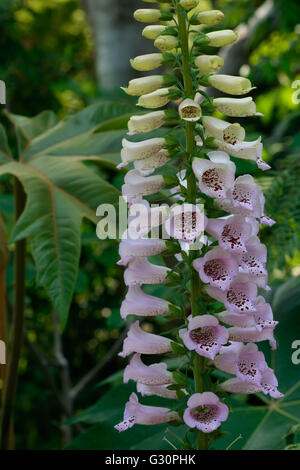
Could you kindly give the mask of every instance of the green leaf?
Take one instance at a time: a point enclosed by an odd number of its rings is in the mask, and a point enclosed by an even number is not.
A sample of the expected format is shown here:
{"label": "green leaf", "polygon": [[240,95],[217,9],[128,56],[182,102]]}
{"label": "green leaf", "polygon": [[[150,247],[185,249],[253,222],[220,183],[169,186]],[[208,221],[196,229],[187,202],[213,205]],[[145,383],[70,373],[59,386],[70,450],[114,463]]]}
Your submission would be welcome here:
{"label": "green leaf", "polygon": [[81,222],[84,217],[97,224],[96,209],[102,203],[118,204],[120,192],[97,174],[93,168],[84,164],[83,160],[98,160],[114,166],[120,160],[119,156],[122,138],[126,132],[130,108],[126,105],[103,102],[91,106],[64,121],[59,122],[53,113],[46,111],[32,118],[7,114],[15,126],[18,140],[19,160],[14,160],[9,149],[4,128],[0,127],[0,175],[11,174],[21,181],[27,196],[26,207],[13,230],[11,243],[26,237],[31,238],[31,245],[39,282],[45,287],[52,302],[59,314],[61,325],[65,325],[77,277],[81,243]]}

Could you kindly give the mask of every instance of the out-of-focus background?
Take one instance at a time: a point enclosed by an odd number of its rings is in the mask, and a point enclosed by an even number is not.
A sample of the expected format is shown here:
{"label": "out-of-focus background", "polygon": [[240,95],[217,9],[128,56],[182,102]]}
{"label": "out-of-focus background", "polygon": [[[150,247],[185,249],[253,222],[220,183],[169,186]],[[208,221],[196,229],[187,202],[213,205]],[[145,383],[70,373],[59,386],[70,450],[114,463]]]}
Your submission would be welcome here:
{"label": "out-of-focus background", "polygon": [[[66,361],[59,362],[53,351],[53,314],[51,304],[44,288],[37,283],[35,267],[29,246],[27,254],[25,323],[26,335],[20,366],[16,408],[15,447],[24,449],[89,448],[169,448],[158,426],[156,432],[138,429],[138,434],[119,435],[111,428],[121,416],[124,404],[133,386],[122,386],[121,371],[126,362],[115,354],[120,350],[124,324],[119,315],[120,304],[125,291],[122,279],[122,269],[115,264],[118,259],[117,243],[113,241],[98,241],[93,223],[84,221],[82,227],[82,248],[75,290],[66,327],[55,343]],[[300,339],[299,323],[300,289],[300,130],[300,4],[292,0],[200,0],[204,10],[211,7],[225,11],[222,28],[239,28],[240,40],[227,51],[226,65],[221,73],[240,74],[250,78],[257,88],[253,94],[262,117],[243,121],[250,141],[262,134],[265,143],[264,158],[273,166],[269,174],[258,174],[254,165],[245,162],[239,169],[256,175],[266,194],[266,213],[278,222],[273,228],[263,228],[262,238],[269,251],[270,284],[275,288],[269,296],[277,316],[283,321],[278,333],[281,370],[281,387],[291,396],[297,388],[300,366],[291,362],[292,342]],[[133,10],[150,5],[134,0],[0,0],[0,78],[5,81],[7,89],[7,108],[10,113],[31,117],[45,110],[53,110],[59,119],[66,119],[90,105],[112,107],[112,117],[116,117],[119,105],[123,115],[132,111],[135,101],[126,97],[119,87],[135,76],[128,59],[153,50],[152,42],[141,38],[142,25],[133,20]],[[241,430],[232,421],[228,445],[241,432],[243,437],[234,448],[280,448],[297,441],[300,416],[296,409],[299,394],[293,398],[294,403],[278,412],[270,411],[258,398],[249,400],[260,410],[236,416],[237,422],[247,421],[247,426]],[[0,176],[0,208],[10,236],[13,222],[13,200],[11,179],[7,176]],[[115,135],[110,148],[91,150],[92,154],[112,154],[112,162],[117,161],[121,138],[126,132],[125,121],[108,130]],[[111,165],[93,165],[95,172],[120,190],[123,176]],[[13,248],[6,274],[9,320],[11,315],[13,276]],[[148,331],[169,329],[168,324],[150,321],[143,324]],[[3,114],[0,121],[9,128],[7,119]],[[176,445],[176,437],[170,433],[168,439]],[[163,290],[150,291],[159,295]],[[242,401],[241,407],[250,405]]]}

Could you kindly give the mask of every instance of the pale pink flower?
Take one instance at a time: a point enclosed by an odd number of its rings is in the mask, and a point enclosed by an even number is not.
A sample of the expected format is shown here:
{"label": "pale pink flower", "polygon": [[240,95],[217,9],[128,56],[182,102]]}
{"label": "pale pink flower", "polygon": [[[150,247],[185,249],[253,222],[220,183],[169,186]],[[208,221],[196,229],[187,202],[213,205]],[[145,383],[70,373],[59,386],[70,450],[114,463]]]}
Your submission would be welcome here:
{"label": "pale pink flower", "polygon": [[132,324],[125,339],[123,343],[123,351],[118,356],[125,357],[132,353],[149,354],[161,354],[172,351],[171,344],[171,340],[165,337],[146,332],[139,327],[139,320]]}
{"label": "pale pink flower", "polygon": [[120,423],[114,427],[120,432],[124,431],[130,428],[135,424],[150,425],[166,423],[172,421],[179,420],[178,414],[174,411],[172,411],[168,408],[142,405],[138,402],[138,398],[136,394],[132,393],[129,400],[126,404],[124,414],[124,420]]}
{"label": "pale pink flower", "polygon": [[172,373],[167,370],[167,366],[164,362],[159,363],[155,363],[148,366],[143,363],[141,359],[141,355],[137,353],[133,355],[133,356],[124,371],[123,381],[126,383],[130,380],[132,380],[142,384],[149,385],[160,385],[171,384],[173,381],[172,377]]}
{"label": "pale pink flower", "polygon": [[135,257],[129,264],[127,268],[124,273],[124,280],[126,285],[130,286],[146,284],[159,284],[165,282],[167,278],[167,275],[170,269],[164,266],[155,265],[151,263],[144,257]]}
{"label": "pale pink flower", "polygon": [[213,359],[220,350],[221,346],[227,343],[228,339],[228,330],[219,324],[218,319],[211,315],[202,315],[193,317],[191,316],[188,317],[188,328],[182,329],[179,330],[179,335],[186,347],[190,350],[195,350],[200,355],[208,358]]}
{"label": "pale pink flower", "polygon": [[256,298],[257,294],[257,286],[250,277],[246,274],[238,274],[235,278],[231,283],[227,291],[223,291],[216,287],[211,286],[207,286],[206,289],[207,292],[210,296],[223,303],[228,310],[240,313],[250,313],[255,311],[255,307],[254,302]]}
{"label": "pale pink flower", "polygon": [[218,247],[207,252],[204,257],[194,260],[193,264],[194,268],[198,271],[200,278],[204,283],[208,283],[212,286],[225,290],[229,289],[231,283],[238,273],[239,266],[238,262],[232,254],[222,248]]}
{"label": "pale pink flower", "polygon": [[207,222],[205,230],[211,235],[218,239],[219,245],[224,249],[234,253],[246,253],[246,243],[252,235],[253,231],[257,233],[259,228],[257,222],[253,219],[246,218],[238,215],[215,219],[207,219]]}
{"label": "pale pink flower", "polygon": [[231,162],[229,156],[224,152],[214,151],[208,153],[209,161],[202,158],[194,158],[192,165],[194,173],[199,181],[199,189],[205,194],[213,198],[222,199],[226,199],[227,191],[234,185],[235,170],[235,166],[233,162]]}
{"label": "pale pink flower", "polygon": [[139,285],[130,286],[126,295],[126,296],[121,305],[120,314],[124,320],[128,315],[149,316],[156,316],[166,314],[169,310],[169,302],[163,299],[144,293]]}
{"label": "pale pink flower", "polygon": [[209,433],[215,431],[220,426],[222,422],[227,420],[229,411],[227,406],[219,400],[218,396],[211,392],[205,392],[203,393],[194,393],[189,399],[187,403],[188,407],[185,411],[183,417],[186,424],[191,428],[196,428],[205,433]]}

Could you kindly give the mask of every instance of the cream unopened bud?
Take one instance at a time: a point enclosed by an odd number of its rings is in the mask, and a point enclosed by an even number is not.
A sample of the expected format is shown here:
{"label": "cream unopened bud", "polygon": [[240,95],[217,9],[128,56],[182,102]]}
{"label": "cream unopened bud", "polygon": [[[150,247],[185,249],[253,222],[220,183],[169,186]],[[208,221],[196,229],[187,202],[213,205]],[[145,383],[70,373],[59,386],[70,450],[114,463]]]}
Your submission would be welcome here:
{"label": "cream unopened bud", "polygon": [[180,0],[180,4],[183,8],[187,9],[194,8],[199,2],[199,0]]}
{"label": "cream unopened bud", "polygon": [[243,141],[245,137],[245,132],[244,128],[237,123],[232,124],[223,120],[219,119],[209,116],[204,116],[202,119],[206,134],[215,138],[222,141],[235,145],[239,141]]}
{"label": "cream unopened bud", "polygon": [[143,29],[142,34],[145,38],[154,40],[159,36],[163,33],[162,32],[166,29],[166,26],[162,25],[151,25],[147,26]]}
{"label": "cream unopened bud", "polygon": [[235,42],[239,34],[231,30],[222,30],[220,31],[216,31],[208,33],[206,35],[209,40],[209,46],[218,47],[222,47],[228,45],[229,45]]}
{"label": "cream unopened bud", "polygon": [[155,69],[161,66],[163,62],[163,54],[159,53],[151,53],[153,54],[149,54],[138,56],[130,61],[132,68],[138,71],[150,71]]}
{"label": "cream unopened bud", "polygon": [[209,10],[211,11],[206,11],[198,13],[197,16],[197,20],[200,24],[204,24],[210,26],[216,25],[217,24],[224,19],[224,14],[219,10]]}
{"label": "cream unopened bud", "polygon": [[212,72],[217,72],[224,64],[224,62],[223,58],[216,55],[202,55],[195,58],[195,65],[199,70],[200,74],[204,74]]}
{"label": "cream unopened bud", "polygon": [[164,111],[155,111],[147,114],[132,116],[129,121],[128,124],[129,135],[148,132],[156,129],[160,127],[164,124],[166,117]]}
{"label": "cream unopened bud", "polygon": [[222,113],[232,117],[243,117],[259,115],[261,116],[263,114],[256,112],[256,105],[252,98],[253,97],[247,97],[243,98],[217,98],[212,101],[217,110]]}
{"label": "cream unopened bud", "polygon": [[212,86],[221,91],[233,95],[242,95],[247,93],[253,89],[253,88],[249,79],[243,77],[217,74],[209,77],[208,80],[211,85]]}
{"label": "cream unopened bud", "polygon": [[160,35],[154,42],[154,46],[158,48],[159,50],[164,51],[168,51],[178,47],[179,42],[177,38],[175,36],[169,35]]}
{"label": "cream unopened bud", "polygon": [[121,156],[122,162],[121,166],[123,166],[130,162],[136,161],[137,160],[141,160],[152,156],[159,152],[165,145],[165,138],[153,138],[140,142],[132,142],[125,139],[122,140],[122,145]]}
{"label": "cream unopened bud", "polygon": [[197,103],[191,99],[185,99],[185,100],[181,102],[178,109],[181,119],[192,122],[198,121],[200,119],[201,115],[201,109],[198,103]]}
{"label": "cream unopened bud", "polygon": [[134,12],[134,17],[137,21],[142,22],[148,23],[149,22],[154,22],[158,21],[161,17],[161,13],[160,10],[156,9],[139,9]]}
{"label": "cream unopened bud", "polygon": [[160,88],[164,81],[162,75],[154,75],[131,80],[129,84],[128,88],[121,87],[128,95],[135,96],[139,96],[145,94],[150,93]]}
{"label": "cream unopened bud", "polygon": [[140,106],[151,109],[159,108],[166,105],[170,100],[170,98],[168,94],[170,90],[169,88],[161,88],[151,93],[143,95],[140,97],[137,104]]}

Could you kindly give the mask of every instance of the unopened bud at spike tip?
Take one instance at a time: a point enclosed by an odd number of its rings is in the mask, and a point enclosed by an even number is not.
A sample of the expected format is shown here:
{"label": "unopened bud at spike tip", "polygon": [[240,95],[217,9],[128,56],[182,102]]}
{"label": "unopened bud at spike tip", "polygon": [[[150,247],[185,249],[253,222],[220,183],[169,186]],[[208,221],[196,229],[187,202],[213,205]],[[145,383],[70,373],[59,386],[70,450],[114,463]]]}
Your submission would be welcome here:
{"label": "unopened bud at spike tip", "polygon": [[128,95],[135,96],[139,96],[145,94],[150,93],[158,89],[163,85],[164,81],[163,76],[159,75],[152,75],[154,76],[149,76],[131,80],[129,84],[128,88],[122,88]]}
{"label": "unopened bud at spike tip", "polygon": [[148,23],[149,22],[154,22],[159,21],[160,17],[161,19],[161,14],[160,10],[156,9],[139,9],[134,12],[134,17],[136,21]]}
{"label": "unopened bud at spike tip", "polygon": [[203,24],[208,26],[212,26],[217,24],[224,19],[224,14],[219,10],[210,10],[208,11],[201,12],[197,14],[197,19],[198,23]]}
{"label": "unopened bud at spike tip", "polygon": [[195,64],[201,74],[205,74],[213,72],[217,72],[224,64],[224,60],[223,58],[216,55],[203,55],[196,57],[196,58],[194,62]]}
{"label": "unopened bud at spike tip", "polygon": [[163,33],[162,32],[166,29],[166,26],[162,25],[149,25],[144,28],[142,32],[142,36],[148,39],[154,40],[159,36]]}
{"label": "unopened bud at spike tip", "polygon": [[180,0],[180,4],[183,8],[188,9],[190,9],[196,7],[199,2],[199,0]]}
{"label": "unopened bud at spike tip", "polygon": [[148,132],[156,129],[162,126],[165,122],[166,116],[164,111],[155,111],[142,115],[132,116],[129,121],[128,126],[129,134],[131,135],[135,134]]}
{"label": "unopened bud at spike tip", "polygon": [[164,52],[169,51],[178,47],[179,43],[177,38],[175,36],[169,35],[162,35],[157,37],[157,38],[154,42],[154,46],[160,50]]}
{"label": "unopened bud at spike tip", "polygon": [[170,100],[170,96],[169,98],[168,94],[170,90],[169,88],[162,88],[160,89],[155,91],[151,93],[143,95],[139,98],[138,102],[138,106],[143,106],[141,107],[152,109],[159,108],[165,106]]}
{"label": "unopened bud at spike tip", "polygon": [[221,31],[217,31],[211,32],[206,34],[206,36],[209,40],[209,46],[216,47],[221,47],[232,44],[236,41],[238,37],[238,33],[232,30],[219,30]]}
{"label": "unopened bud at spike tip", "polygon": [[130,61],[132,68],[138,71],[150,71],[155,69],[159,67],[163,64],[163,54],[159,53],[151,53],[153,54],[149,54],[138,56]]}

